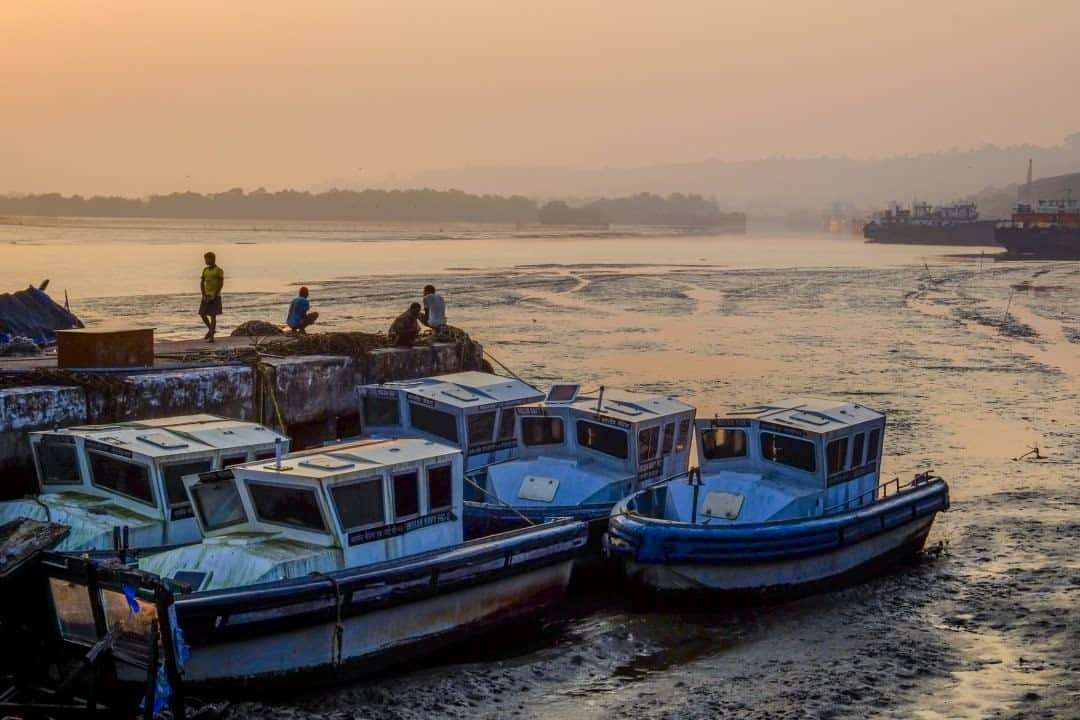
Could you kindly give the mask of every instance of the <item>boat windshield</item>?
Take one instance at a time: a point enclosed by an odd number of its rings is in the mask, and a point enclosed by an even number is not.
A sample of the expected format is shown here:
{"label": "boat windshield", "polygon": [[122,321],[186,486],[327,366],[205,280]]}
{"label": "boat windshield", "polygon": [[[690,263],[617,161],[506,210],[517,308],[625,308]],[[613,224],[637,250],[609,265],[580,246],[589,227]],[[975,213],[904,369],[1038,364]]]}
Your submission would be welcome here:
{"label": "boat windshield", "polygon": [[456,419],[452,414],[410,402],[409,405],[410,421],[415,428],[443,438],[456,445],[459,441]]}
{"label": "boat windshield", "polygon": [[702,435],[702,446],[704,454],[707,459],[724,459],[740,457],[746,457],[747,451],[746,432],[740,429],[720,428],[705,429]]}
{"label": "boat windshield", "polygon": [[200,482],[190,488],[196,511],[205,529],[209,531],[218,530],[231,526],[245,523],[247,519],[239,493],[233,480],[224,480],[213,482]]}
{"label": "boat windshield", "polygon": [[80,484],[81,480],[76,450],[73,440],[65,438],[45,438],[36,446],[39,464],[40,478],[42,484]]}
{"label": "boat windshield", "polygon": [[476,413],[467,416],[468,442],[470,448],[484,445],[491,442],[495,428],[495,424],[496,412],[492,411]]}
{"label": "boat windshield", "polygon": [[162,465],[162,473],[165,484],[166,495],[169,503],[173,507],[186,505],[189,501],[182,481],[182,477],[208,472],[212,469],[213,461],[212,457],[189,460],[184,462]]}
{"label": "boat windshield", "polygon": [[626,431],[601,424],[580,419],[577,423],[577,441],[579,446],[592,449],[620,459],[626,459],[628,455],[628,440]]}
{"label": "boat windshield", "polygon": [[90,451],[89,456],[92,483],[98,487],[151,506],[156,506],[150,482],[149,470],[146,466],[124,460],[116,456],[96,451]]}
{"label": "boat windshield", "polygon": [[524,443],[529,446],[563,444],[564,440],[564,432],[563,419],[556,417],[539,416],[541,417],[522,417],[522,429]]}
{"label": "boat windshield", "polygon": [[400,424],[399,407],[397,397],[389,398],[366,396],[363,402],[364,426],[384,426]]}

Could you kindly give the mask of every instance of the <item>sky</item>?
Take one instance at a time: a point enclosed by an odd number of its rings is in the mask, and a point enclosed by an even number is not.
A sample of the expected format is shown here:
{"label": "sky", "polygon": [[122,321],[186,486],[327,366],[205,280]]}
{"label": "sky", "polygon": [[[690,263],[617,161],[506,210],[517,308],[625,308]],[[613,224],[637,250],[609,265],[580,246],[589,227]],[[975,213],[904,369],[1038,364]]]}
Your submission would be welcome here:
{"label": "sky", "polygon": [[1080,54],[1075,50],[1080,7],[1078,0],[667,0],[491,0],[3,0],[0,4],[0,191],[143,195],[176,190],[217,191],[232,187],[311,188],[333,180],[357,185],[401,182],[425,170],[482,165],[617,167],[698,161],[834,155],[871,158],[995,144],[1055,145],[1080,128]]}

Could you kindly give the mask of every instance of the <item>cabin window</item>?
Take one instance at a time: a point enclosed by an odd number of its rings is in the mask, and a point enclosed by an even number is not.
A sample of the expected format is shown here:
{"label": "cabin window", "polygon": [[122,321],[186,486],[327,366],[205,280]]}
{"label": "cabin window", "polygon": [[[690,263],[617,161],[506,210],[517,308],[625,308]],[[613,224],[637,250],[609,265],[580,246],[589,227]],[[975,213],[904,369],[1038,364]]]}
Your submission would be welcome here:
{"label": "cabin window", "polygon": [[435,512],[450,509],[453,503],[452,488],[452,469],[450,465],[436,467],[427,469],[429,504],[429,512]]}
{"label": "cabin window", "polygon": [[396,521],[408,519],[419,515],[419,496],[418,473],[415,471],[393,476],[394,504],[394,513]]}
{"label": "cabin window", "polygon": [[848,444],[848,437],[842,437],[834,440],[828,443],[826,448],[827,470],[828,474],[836,473],[845,469]]}
{"label": "cabin window", "polygon": [[539,445],[560,444],[564,443],[564,434],[563,419],[555,417],[522,417],[522,424],[523,439],[525,444],[531,446]]}
{"label": "cabin window", "polygon": [[265,451],[256,452],[254,456],[255,461],[260,461],[264,460],[275,459],[277,454],[275,450],[271,450]]}
{"label": "cabin window", "polygon": [[675,449],[676,452],[682,452],[686,450],[689,443],[690,427],[691,422],[690,419],[683,419],[679,421],[677,439]]}
{"label": "cabin window", "polygon": [[209,531],[217,530],[246,522],[246,517],[240,494],[234,482],[229,480],[216,482],[201,482],[194,485],[191,490],[195,508],[205,529]]}
{"label": "cabin window", "polygon": [[249,481],[248,488],[252,498],[257,518],[264,522],[282,525],[306,531],[328,532],[319,508],[316,493],[313,489],[291,486],[286,486]]}
{"label": "cabin window", "polygon": [[628,439],[625,431],[602,424],[580,420],[576,422],[577,432],[577,442],[580,447],[588,448],[621,459],[626,459],[628,455]]}
{"label": "cabin window", "polygon": [[152,506],[156,505],[153,497],[148,467],[123,460],[118,457],[98,452],[90,451],[89,456],[92,483],[99,487]]}
{"label": "cabin window", "polygon": [[513,408],[503,408],[499,419],[498,440],[505,440],[513,439],[515,436],[515,428],[516,414]]}
{"label": "cabin window", "polygon": [[75,443],[57,439],[46,438],[36,445],[40,476],[42,484],[80,484],[81,480]]}
{"label": "cabin window", "polygon": [[346,532],[354,530],[384,524],[384,491],[382,478],[377,477],[345,485],[338,485],[331,488],[331,493],[342,528]]}
{"label": "cabin window", "polygon": [[411,422],[414,428],[439,436],[455,444],[458,444],[458,433],[456,419],[453,415],[417,404],[409,403]]}
{"label": "cabin window", "polygon": [[766,459],[774,462],[809,472],[816,472],[815,446],[811,442],[783,435],[766,432],[761,432],[760,439],[762,456]]}
{"label": "cabin window", "polygon": [[638,444],[639,456],[639,462],[644,462],[653,458],[657,455],[659,448],[659,440],[660,426],[644,429],[639,432]]}
{"label": "cabin window", "polygon": [[171,506],[187,504],[188,498],[181,478],[185,476],[208,472],[212,469],[212,458],[204,458],[187,462],[162,465],[162,473],[164,480],[167,499]]}
{"label": "cabin window", "polygon": [[746,431],[740,429],[726,428],[714,428],[703,431],[702,436],[702,447],[705,457],[712,460],[745,457],[747,453]]}
{"label": "cabin window", "polygon": [[852,455],[852,459],[851,463],[854,468],[864,463],[863,458],[865,443],[865,433],[859,433],[854,436]]}
{"label": "cabin window", "polygon": [[674,446],[675,427],[675,423],[669,423],[664,426],[663,435],[663,442],[661,452],[661,454],[667,455],[671,453]]}
{"label": "cabin window", "polygon": [[869,431],[866,456],[866,462],[874,461],[878,458],[880,442],[880,428],[876,428]]}
{"label": "cabin window", "polygon": [[469,447],[474,447],[486,444],[491,442],[495,427],[495,411],[476,413],[467,416],[468,439]]}
{"label": "cabin window", "polygon": [[245,463],[247,460],[247,454],[239,454],[241,455],[222,456],[221,468],[224,469],[237,465]]}
{"label": "cabin window", "polygon": [[364,416],[363,421],[365,426],[377,426],[400,425],[399,404],[397,398],[384,398],[365,395],[363,405]]}

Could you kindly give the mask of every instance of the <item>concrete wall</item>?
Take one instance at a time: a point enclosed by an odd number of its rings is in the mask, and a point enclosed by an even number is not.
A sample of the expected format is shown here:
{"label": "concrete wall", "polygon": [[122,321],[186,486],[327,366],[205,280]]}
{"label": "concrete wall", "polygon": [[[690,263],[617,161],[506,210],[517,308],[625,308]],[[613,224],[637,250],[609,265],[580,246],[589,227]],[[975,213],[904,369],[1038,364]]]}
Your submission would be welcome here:
{"label": "concrete wall", "polygon": [[103,380],[81,387],[38,386],[0,389],[0,498],[16,497],[33,489],[33,468],[27,435],[28,431],[82,424],[95,424],[196,413],[209,413],[249,420],[258,420],[275,427],[279,411],[297,450],[356,433],[358,428],[355,386],[361,384],[413,378],[480,368],[483,350],[477,344],[470,354],[454,343],[405,349],[393,348],[374,350],[362,359],[340,356],[301,356],[265,359],[258,370],[246,365],[216,365],[195,368],[97,376]]}

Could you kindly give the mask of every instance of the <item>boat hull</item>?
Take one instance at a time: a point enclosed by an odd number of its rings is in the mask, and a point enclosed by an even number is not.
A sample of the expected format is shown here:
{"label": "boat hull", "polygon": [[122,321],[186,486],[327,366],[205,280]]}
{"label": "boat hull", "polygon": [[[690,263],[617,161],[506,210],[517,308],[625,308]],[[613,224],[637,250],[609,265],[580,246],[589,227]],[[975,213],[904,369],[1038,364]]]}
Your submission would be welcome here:
{"label": "boat hull", "polygon": [[941,226],[901,224],[881,225],[870,223],[865,226],[863,232],[867,243],[934,245],[985,246],[995,246],[995,220],[981,220],[972,222]]}
{"label": "boat hull", "polygon": [[567,518],[586,523],[588,527],[588,544],[598,550],[603,534],[608,530],[608,519],[614,503],[607,503],[578,506],[538,507],[518,507],[465,501],[463,527],[466,540],[479,539],[495,534],[540,524],[558,518]]}
{"label": "boat hull", "polygon": [[1080,259],[1080,227],[1059,226],[1059,227],[1026,228],[1016,227],[998,227],[995,235],[997,243],[1006,247],[1008,257],[1015,258],[1048,259]]}
{"label": "boat hull", "polygon": [[626,575],[644,587],[664,594],[713,593],[727,594],[733,599],[783,599],[836,589],[869,577],[918,552],[924,545],[937,512],[949,508],[948,489],[943,480],[937,480],[855,511],[804,521],[706,527],[654,521],[638,516],[613,516],[606,542],[607,552],[620,559]]}
{"label": "boat hull", "polygon": [[366,568],[232,590],[179,596],[174,607],[191,653],[184,670],[185,684],[211,690],[246,691],[331,683],[376,672],[517,618],[538,613],[560,600],[568,585],[574,556],[585,543],[586,528],[579,523],[563,522],[506,534],[445,551]]}

